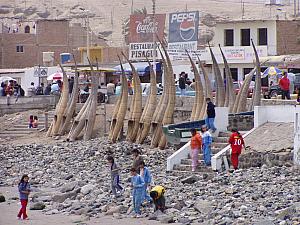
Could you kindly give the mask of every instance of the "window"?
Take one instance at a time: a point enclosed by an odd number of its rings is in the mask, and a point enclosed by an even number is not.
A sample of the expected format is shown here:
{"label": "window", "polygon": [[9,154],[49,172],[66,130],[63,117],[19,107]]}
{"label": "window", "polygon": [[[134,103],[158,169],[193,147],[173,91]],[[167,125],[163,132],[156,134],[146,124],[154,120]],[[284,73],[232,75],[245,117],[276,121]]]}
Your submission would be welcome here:
{"label": "window", "polygon": [[[230,68],[231,73],[233,81],[238,81],[238,68]],[[225,74],[225,67],[224,70],[224,79],[226,77]]]}
{"label": "window", "polygon": [[225,31],[224,29],[224,34],[225,38],[224,42],[224,46],[234,46],[234,30],[232,29],[226,29]]}
{"label": "window", "polygon": [[267,42],[267,28],[259,28],[258,31],[258,45],[265,45],[269,44]]}
{"label": "window", "polygon": [[250,46],[250,29],[241,29],[241,46]]}
{"label": "window", "polygon": [[16,52],[23,53],[24,51],[24,50],[23,46],[19,45],[17,45],[16,48]]}
{"label": "window", "polygon": [[249,74],[252,70],[254,68],[243,68],[243,80],[245,77],[245,75]]}
{"label": "window", "polygon": [[30,26],[28,25],[26,26],[25,27],[24,32],[26,33],[30,33]]}

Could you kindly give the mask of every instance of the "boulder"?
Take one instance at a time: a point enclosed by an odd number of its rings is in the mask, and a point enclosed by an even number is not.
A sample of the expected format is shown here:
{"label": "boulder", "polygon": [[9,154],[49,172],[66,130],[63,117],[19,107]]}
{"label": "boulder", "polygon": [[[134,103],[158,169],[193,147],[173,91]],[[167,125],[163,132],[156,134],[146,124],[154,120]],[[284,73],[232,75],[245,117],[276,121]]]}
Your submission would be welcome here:
{"label": "boulder", "polygon": [[7,201],[6,200],[3,194],[0,193],[0,203],[3,202]]}
{"label": "boulder", "polygon": [[60,191],[63,193],[72,191],[77,186],[78,182],[76,181],[72,182],[71,182],[64,185],[63,186]]}
{"label": "boulder", "polygon": [[162,223],[166,224],[169,223],[174,223],[175,221],[174,220],[174,216],[172,215],[164,215],[160,216],[156,219],[158,220]]}
{"label": "boulder", "polygon": [[65,201],[66,199],[71,198],[75,198],[80,191],[81,189],[79,188],[75,190],[67,193],[54,195],[52,198],[52,201],[55,202],[61,203]]}
{"label": "boulder", "polygon": [[207,214],[211,212],[213,208],[212,207],[211,202],[204,200],[199,200],[195,203],[194,208],[195,210],[201,213],[203,213]]}
{"label": "boulder", "polygon": [[39,202],[35,203],[30,206],[30,210],[43,210],[45,208],[45,204],[42,202]]}
{"label": "boulder", "polygon": [[194,175],[193,175],[191,176],[190,176],[181,180],[182,183],[185,184],[192,184],[198,181],[199,179],[200,178]]}
{"label": "boulder", "polygon": [[95,187],[95,186],[91,184],[88,184],[84,186],[81,188],[81,193],[84,195],[86,195],[90,193]]}

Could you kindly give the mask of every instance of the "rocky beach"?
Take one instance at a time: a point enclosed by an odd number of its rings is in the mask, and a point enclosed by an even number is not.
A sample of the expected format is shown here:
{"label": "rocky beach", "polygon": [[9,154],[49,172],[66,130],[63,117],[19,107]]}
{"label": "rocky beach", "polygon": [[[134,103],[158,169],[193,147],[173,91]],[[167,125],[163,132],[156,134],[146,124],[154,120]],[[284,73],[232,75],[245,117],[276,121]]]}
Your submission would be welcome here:
{"label": "rocky beach", "polygon": [[[130,221],[137,224],[141,221],[155,220],[161,223],[198,224],[300,224],[300,185],[299,168],[294,167],[289,164],[276,167],[269,167],[265,164],[261,167],[238,170],[232,174],[209,172],[205,173],[173,172],[166,172],[166,158],[176,150],[171,148],[164,150],[152,149],[146,144],[140,145],[123,142],[112,144],[104,137],[85,142],[77,141],[72,143],[57,141],[52,144],[2,145],[0,152],[0,191],[4,188],[16,188],[21,175],[28,172],[33,189],[31,197],[29,216],[33,210],[41,210],[46,215],[64,215],[80,217],[80,223],[86,224],[98,218],[106,217],[121,221]],[[166,189],[167,209],[165,213],[153,213],[152,206],[144,206],[142,210],[144,219],[129,219],[132,210],[131,189],[129,180],[132,161],[131,153],[132,149],[139,149],[152,173],[154,185],[163,185]],[[125,193],[119,198],[113,198],[110,192],[110,175],[108,165],[105,159],[107,155],[113,155],[121,168],[121,183],[126,189]],[[6,202],[0,203],[1,207],[18,203],[18,195],[17,191],[9,197],[3,192]]]}

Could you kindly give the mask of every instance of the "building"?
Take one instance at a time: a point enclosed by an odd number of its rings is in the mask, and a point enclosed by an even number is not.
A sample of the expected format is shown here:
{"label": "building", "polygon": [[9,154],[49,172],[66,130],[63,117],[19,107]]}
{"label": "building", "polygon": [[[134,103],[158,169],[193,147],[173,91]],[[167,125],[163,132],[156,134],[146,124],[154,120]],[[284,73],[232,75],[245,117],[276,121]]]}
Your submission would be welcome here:
{"label": "building", "polygon": [[[212,43],[215,47],[219,44],[226,53],[233,77],[236,80],[244,80],[244,75],[249,73],[253,67],[253,61],[254,57],[251,45],[251,39],[252,39],[258,51],[260,57],[270,57],[274,56],[292,54],[300,54],[300,20],[242,20],[240,21],[218,22],[216,26],[215,33]],[[222,65],[223,62],[220,54],[215,48],[216,56],[218,62]],[[207,64],[211,63],[208,58]]]}
{"label": "building", "polygon": [[[43,65],[43,52],[54,52],[54,59],[53,64],[56,65],[60,60],[60,53],[74,53],[76,57],[79,61],[80,57],[78,50],[77,52],[78,47],[86,46],[86,29],[78,23],[70,24],[69,20],[63,19],[61,20],[38,20],[35,22],[24,22],[16,24],[12,24],[11,27],[5,26],[1,23],[0,30],[0,68],[19,68],[30,67],[38,65]],[[91,45],[107,46],[104,40],[99,39],[93,32],[91,35]]]}

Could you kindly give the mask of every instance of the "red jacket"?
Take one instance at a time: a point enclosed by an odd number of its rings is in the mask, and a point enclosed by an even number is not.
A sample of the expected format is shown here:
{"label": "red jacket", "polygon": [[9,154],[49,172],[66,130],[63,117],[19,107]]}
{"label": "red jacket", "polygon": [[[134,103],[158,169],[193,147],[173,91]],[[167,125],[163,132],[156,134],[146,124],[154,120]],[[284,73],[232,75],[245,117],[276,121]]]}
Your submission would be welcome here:
{"label": "red jacket", "polygon": [[192,136],[190,145],[191,147],[191,149],[201,149],[202,145],[202,139],[199,133],[197,133],[193,136]]}
{"label": "red jacket", "polygon": [[229,139],[229,143],[231,144],[232,152],[233,153],[241,154],[242,147],[244,144],[244,140],[242,136],[236,132],[232,133],[232,134]]}
{"label": "red jacket", "polygon": [[279,84],[281,89],[285,91],[289,90],[290,84],[290,82],[288,78],[286,77],[284,77],[280,79]]}

